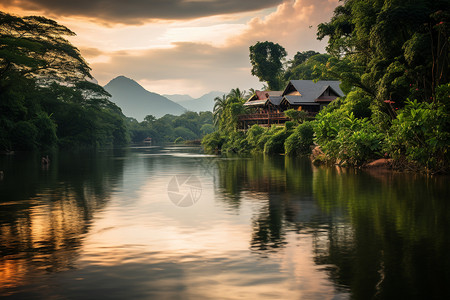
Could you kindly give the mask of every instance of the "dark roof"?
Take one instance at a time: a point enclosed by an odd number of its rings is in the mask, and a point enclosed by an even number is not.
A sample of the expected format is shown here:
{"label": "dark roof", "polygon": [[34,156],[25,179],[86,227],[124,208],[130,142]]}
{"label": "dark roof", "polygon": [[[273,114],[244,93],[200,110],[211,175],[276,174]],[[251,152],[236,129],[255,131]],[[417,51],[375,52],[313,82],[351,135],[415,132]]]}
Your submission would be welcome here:
{"label": "dark roof", "polygon": [[283,99],[290,103],[292,105],[320,105],[320,103],[313,101],[317,98],[311,98],[313,97],[307,98],[306,98],[303,96],[292,96],[286,95],[288,96],[284,96]]}
{"label": "dark roof", "polygon": [[268,100],[273,104],[277,106],[280,104],[283,98],[281,95],[279,96],[270,96]]}
{"label": "dark roof", "polygon": [[267,91],[266,93],[270,96],[268,97],[273,97],[282,96],[283,92],[284,91]]}
{"label": "dark roof", "polygon": [[[298,102],[306,102],[304,103],[314,102],[314,100],[320,97],[323,93],[329,86],[338,96],[342,97],[345,95],[339,87],[340,81],[321,81],[315,82],[311,80],[290,80],[290,84],[301,94],[302,100],[295,100]],[[286,92],[287,88],[286,88],[282,95]]]}

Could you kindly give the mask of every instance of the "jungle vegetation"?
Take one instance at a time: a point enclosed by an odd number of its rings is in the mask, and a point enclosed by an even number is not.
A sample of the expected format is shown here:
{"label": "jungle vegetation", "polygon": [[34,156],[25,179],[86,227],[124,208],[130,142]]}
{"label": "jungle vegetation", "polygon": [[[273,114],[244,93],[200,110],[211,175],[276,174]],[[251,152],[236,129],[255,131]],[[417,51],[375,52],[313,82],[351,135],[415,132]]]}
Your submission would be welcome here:
{"label": "jungle vegetation", "polygon": [[[317,39],[328,38],[327,54],[320,54],[313,51],[298,52],[291,61],[285,62],[286,52],[282,46],[270,42],[258,43],[250,48],[250,60],[253,67],[252,74],[267,84],[267,89],[279,88],[292,79],[327,80],[340,80],[342,89],[347,96],[334,101],[319,113],[313,121],[292,112],[285,112],[292,120],[283,127],[263,128],[255,125],[245,132],[237,130],[236,121],[240,112],[244,109],[243,101],[233,102],[221,101],[220,109],[215,110],[217,130],[203,139],[203,145],[208,150],[243,153],[250,152],[283,153],[290,155],[308,154],[313,144],[318,145],[324,153],[325,161],[350,166],[361,166],[369,161],[379,158],[392,158],[395,166],[434,173],[449,172],[450,125],[449,112],[450,105],[449,60],[450,5],[448,1],[436,0],[402,1],[380,1],[346,0],[335,9],[331,21],[318,25]],[[274,69],[268,74],[260,71],[268,66]]]}
{"label": "jungle vegetation", "polygon": [[211,112],[187,112],[180,116],[167,115],[158,119],[149,114],[142,123],[124,116],[120,108],[108,99],[112,96],[92,80],[91,69],[78,50],[65,37],[76,35],[70,29],[44,17],[31,16],[23,18],[0,12],[0,152],[8,152],[12,150],[39,150],[46,151],[56,148],[79,149],[88,148],[122,146],[132,142],[140,142],[147,137],[151,137],[156,142],[168,142],[199,139],[204,135],[213,131],[213,116]]}

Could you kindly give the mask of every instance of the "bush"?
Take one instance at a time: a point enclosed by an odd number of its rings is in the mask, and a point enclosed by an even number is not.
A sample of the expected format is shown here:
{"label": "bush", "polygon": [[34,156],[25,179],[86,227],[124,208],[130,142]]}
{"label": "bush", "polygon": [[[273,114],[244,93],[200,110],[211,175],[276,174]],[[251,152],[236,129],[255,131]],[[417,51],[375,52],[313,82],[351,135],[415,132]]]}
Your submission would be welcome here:
{"label": "bush", "polygon": [[176,127],[174,130],[174,135],[177,137],[181,137],[186,140],[193,140],[197,138],[197,135],[189,129],[184,127]]}
{"label": "bush", "polygon": [[251,147],[250,146],[247,141],[244,132],[239,131],[235,131],[230,133],[226,141],[223,145],[222,147],[222,151],[226,153],[245,153],[249,152]]}
{"label": "bush", "polygon": [[31,150],[36,148],[37,144],[38,129],[36,127],[33,123],[26,121],[18,121],[14,126],[13,130],[11,134],[11,140],[14,148],[20,150]]}
{"label": "bush", "polygon": [[449,119],[444,104],[420,103],[416,101],[406,101],[406,106],[400,111],[397,117],[392,123],[392,127],[386,140],[385,149],[387,153],[393,158],[398,160],[404,158],[410,163],[414,163],[432,173],[448,170],[450,137],[449,128]]}
{"label": "bush", "polygon": [[359,166],[370,159],[376,158],[381,156],[381,152],[383,139],[383,135],[367,118],[361,119],[356,118],[353,114],[343,111],[335,110],[333,112],[319,115],[315,124],[316,141],[324,152],[332,160],[340,160],[348,165]]}
{"label": "bush", "polygon": [[254,148],[258,148],[258,142],[261,137],[266,131],[263,127],[260,126],[255,124],[247,131],[247,134],[246,139],[249,145]]}
{"label": "bush", "polygon": [[179,138],[175,139],[174,143],[176,144],[180,144],[184,142],[185,140],[181,137],[177,137]]}
{"label": "bush", "polygon": [[293,133],[286,139],[285,144],[285,154],[290,156],[301,155],[308,155],[311,151],[311,147],[310,147],[313,143],[314,132],[314,128],[312,122],[305,122],[297,127]]}
{"label": "bush", "polygon": [[[264,145],[264,153],[269,154],[280,154],[284,153],[284,145],[285,141],[287,138],[292,132],[293,131],[288,128],[291,126],[288,126],[280,130],[273,134],[271,134]],[[270,131],[269,129],[269,134],[276,130],[276,127],[272,127]]]}
{"label": "bush", "polygon": [[222,147],[226,140],[218,131],[214,132],[206,135],[202,140],[202,145],[206,152],[210,152],[219,151],[223,148]]}

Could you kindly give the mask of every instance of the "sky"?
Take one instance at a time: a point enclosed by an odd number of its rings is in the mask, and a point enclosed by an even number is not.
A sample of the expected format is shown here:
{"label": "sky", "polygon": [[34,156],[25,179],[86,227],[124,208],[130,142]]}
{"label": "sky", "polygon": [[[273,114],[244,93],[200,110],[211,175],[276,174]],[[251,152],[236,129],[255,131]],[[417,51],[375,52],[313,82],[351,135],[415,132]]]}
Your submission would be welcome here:
{"label": "sky", "polygon": [[188,94],[194,97],[199,97],[211,91],[227,92],[238,87],[242,90],[261,89],[264,84],[251,74],[251,65],[249,59],[249,47],[259,41],[269,41],[280,44],[288,53],[288,59],[293,57],[297,51],[313,50],[324,53],[327,41],[318,41],[316,37],[317,25],[330,20],[335,7],[339,4],[339,0],[128,0],[82,0],[72,1],[50,0],[2,0],[0,4],[1,11],[21,16],[40,15],[53,19],[74,31],[78,36],[68,38],[80,50],[92,69],[92,74],[100,85],[105,85],[112,79],[120,75],[134,79],[148,90],[161,94]]}

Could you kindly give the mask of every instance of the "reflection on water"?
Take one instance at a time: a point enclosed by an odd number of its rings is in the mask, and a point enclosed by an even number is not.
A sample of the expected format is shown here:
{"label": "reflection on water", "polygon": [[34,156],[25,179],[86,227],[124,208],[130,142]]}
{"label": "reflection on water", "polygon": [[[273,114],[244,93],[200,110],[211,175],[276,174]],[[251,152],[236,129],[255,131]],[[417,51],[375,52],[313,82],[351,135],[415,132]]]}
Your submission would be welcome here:
{"label": "reflection on water", "polygon": [[[450,217],[448,177],[427,178],[420,175],[384,173],[313,167],[307,159],[293,159],[282,157],[225,158],[201,154],[197,147],[136,147],[99,153],[54,153],[49,169],[42,169],[38,155],[0,156],[0,170],[4,170],[4,178],[0,182],[0,296],[21,299],[26,298],[49,299],[69,298],[248,299],[443,299],[450,295],[449,221]],[[169,197],[168,186],[175,179],[194,175],[200,181],[202,191],[197,203],[189,207],[176,207]],[[170,185],[170,191],[181,194],[193,192],[190,185],[180,183],[179,187]]]}

